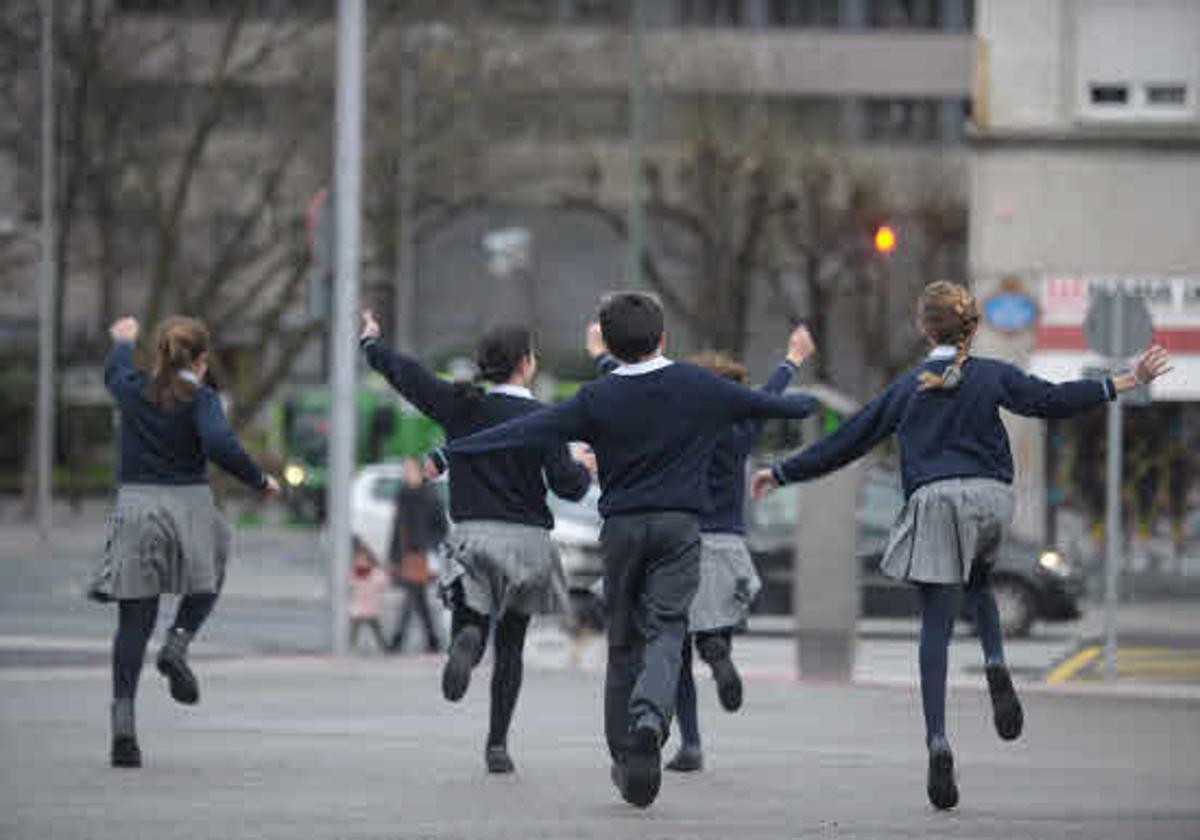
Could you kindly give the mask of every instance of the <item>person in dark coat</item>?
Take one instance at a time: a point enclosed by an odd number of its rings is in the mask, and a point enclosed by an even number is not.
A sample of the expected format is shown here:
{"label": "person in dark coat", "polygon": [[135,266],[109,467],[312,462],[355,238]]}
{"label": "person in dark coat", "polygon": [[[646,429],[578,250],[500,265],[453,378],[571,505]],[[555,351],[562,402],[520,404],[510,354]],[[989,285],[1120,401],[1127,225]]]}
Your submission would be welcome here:
{"label": "person in dark coat", "polygon": [[440,650],[440,635],[435,628],[426,593],[431,577],[427,555],[442,542],[447,532],[447,522],[444,508],[433,486],[426,483],[421,462],[409,456],[404,462],[403,480],[395,498],[395,514],[389,553],[393,579],[406,595],[389,647],[391,651],[398,652],[402,649],[404,636],[414,614],[418,615],[425,629],[426,646],[428,653]]}

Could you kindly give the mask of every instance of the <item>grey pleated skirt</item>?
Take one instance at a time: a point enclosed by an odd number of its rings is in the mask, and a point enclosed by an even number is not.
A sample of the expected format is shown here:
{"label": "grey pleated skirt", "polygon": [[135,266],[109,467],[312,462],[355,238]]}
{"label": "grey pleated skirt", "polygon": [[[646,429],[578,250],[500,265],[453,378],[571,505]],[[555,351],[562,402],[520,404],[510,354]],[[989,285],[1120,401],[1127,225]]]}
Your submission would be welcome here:
{"label": "grey pleated skirt", "polygon": [[208,485],[171,486],[130,484],[119,487],[115,505],[109,517],[107,538],[103,558],[89,585],[88,594],[93,600],[104,601],[145,598],[166,594],[216,593],[222,589],[231,542],[230,530],[214,504]]}
{"label": "grey pleated skirt", "polygon": [[689,632],[700,632],[729,627],[741,627],[746,620],[753,600],[761,588],[761,582],[744,539],[741,535],[732,533],[703,533],[701,537],[700,582],[689,612]]}
{"label": "grey pleated skirt", "polygon": [[1010,486],[997,480],[984,478],[963,478],[937,481],[919,488],[908,500],[893,527],[880,569],[891,577],[914,582],[950,584],[966,583],[977,564],[992,565],[1004,533],[1011,522],[1014,510],[1014,497]]}
{"label": "grey pleated skirt", "polygon": [[445,544],[443,571],[439,581],[439,589],[446,604],[451,607],[451,592],[456,582],[461,584],[467,607],[479,613],[498,616],[510,611],[525,615],[560,612],[568,602],[566,580],[559,553],[548,530],[540,527],[499,521],[472,520],[456,524]]}

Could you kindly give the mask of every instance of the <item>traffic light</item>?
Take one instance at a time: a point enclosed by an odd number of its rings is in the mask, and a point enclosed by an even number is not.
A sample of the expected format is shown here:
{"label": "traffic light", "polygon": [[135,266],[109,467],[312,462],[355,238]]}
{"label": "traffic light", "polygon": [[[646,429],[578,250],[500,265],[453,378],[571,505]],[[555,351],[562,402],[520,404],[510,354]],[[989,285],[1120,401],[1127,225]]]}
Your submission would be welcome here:
{"label": "traffic light", "polygon": [[875,231],[873,240],[875,249],[878,254],[887,255],[893,252],[896,246],[896,234],[892,227],[885,225],[880,225]]}

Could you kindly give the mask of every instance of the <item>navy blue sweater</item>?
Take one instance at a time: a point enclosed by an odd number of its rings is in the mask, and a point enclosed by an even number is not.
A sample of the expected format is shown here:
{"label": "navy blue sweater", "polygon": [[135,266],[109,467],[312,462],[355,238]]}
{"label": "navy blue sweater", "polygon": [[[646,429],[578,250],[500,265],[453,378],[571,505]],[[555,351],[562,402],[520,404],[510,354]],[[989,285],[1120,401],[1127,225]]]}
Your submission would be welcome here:
{"label": "navy blue sweater", "polygon": [[773,468],[776,479],[782,483],[812,479],[828,473],[860,457],[892,433],[898,433],[903,489],[907,497],[927,483],[953,478],[984,477],[1012,483],[1013,463],[1007,434],[998,411],[1001,407],[1026,417],[1068,418],[1116,397],[1112,381],[1085,380],[1054,384],[1027,374],[1011,364],[992,359],[971,357],[964,363],[962,383],[955,389],[918,390],[918,375],[924,370],[940,373],[950,364],[951,359],[928,359],[898,379],[833,433]]}
{"label": "navy blue sweater", "polygon": [[[548,484],[555,494],[574,501],[584,497],[590,484],[590,473],[572,458],[563,442],[552,442],[533,451],[509,451],[469,457],[454,453],[451,446],[448,461],[451,517],[456,521],[494,520],[552,528],[554,521],[545,499]],[[476,389],[443,381],[413,357],[393,352],[376,339],[362,342],[368,363],[420,411],[442,426],[450,442],[539,410],[543,405],[532,399],[496,393],[484,394]]]}
{"label": "navy blue sweater", "polygon": [[634,375],[613,374],[585,385],[572,399],[449,445],[450,453],[476,453],[508,448],[541,447],[553,442],[580,440],[591,444],[597,458],[602,491],[600,510],[603,515],[638,512],[679,511],[703,514],[711,508],[708,478],[714,444],[721,433],[733,422],[768,417],[804,417],[817,407],[815,399],[800,395],[787,397],[750,390],[687,363],[672,363],[658,369]]}
{"label": "navy blue sweater", "polygon": [[112,347],[105,365],[105,384],[120,408],[120,458],[119,481],[124,484],[190,485],[207,483],[207,462],[211,460],[231,475],[253,488],[263,490],[267,483],[266,475],[243,450],[228,424],[218,396],[210,387],[199,386],[191,400],[182,401],[167,411],[148,400],[144,394],[149,380],[148,374],[134,368],[132,343],[118,342]]}
{"label": "navy blue sweater", "polygon": [[[708,477],[708,484],[711,506],[700,518],[701,530],[708,533],[744,533],[745,494],[746,488],[746,462],[765,424],[765,420],[758,418],[737,422],[718,433],[714,446]],[[761,389],[765,393],[782,394],[790,383],[797,368],[785,360],[773,372]],[[613,357],[605,353],[596,359],[597,368],[603,373],[609,373],[621,364]]]}

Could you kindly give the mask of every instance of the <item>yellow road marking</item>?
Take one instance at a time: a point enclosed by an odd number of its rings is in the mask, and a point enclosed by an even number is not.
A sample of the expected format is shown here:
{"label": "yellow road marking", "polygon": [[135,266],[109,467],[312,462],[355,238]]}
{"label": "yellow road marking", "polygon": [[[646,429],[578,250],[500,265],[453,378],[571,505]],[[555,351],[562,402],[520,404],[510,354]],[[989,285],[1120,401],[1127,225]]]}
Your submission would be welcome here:
{"label": "yellow road marking", "polygon": [[1094,661],[1101,652],[1101,648],[1097,646],[1091,646],[1080,650],[1051,671],[1046,678],[1048,683],[1053,684],[1065,682]]}

